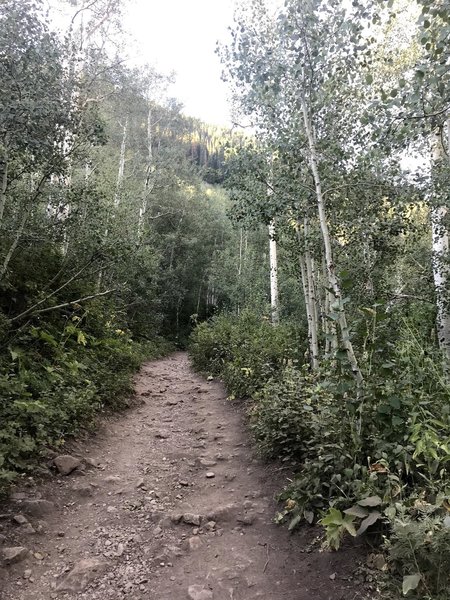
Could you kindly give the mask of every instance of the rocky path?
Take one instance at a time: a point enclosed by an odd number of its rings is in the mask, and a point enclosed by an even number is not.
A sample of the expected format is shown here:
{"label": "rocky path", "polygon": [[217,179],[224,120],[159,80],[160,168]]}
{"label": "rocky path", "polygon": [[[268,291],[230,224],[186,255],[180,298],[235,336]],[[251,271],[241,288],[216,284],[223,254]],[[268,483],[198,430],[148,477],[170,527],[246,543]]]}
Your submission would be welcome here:
{"label": "rocky path", "polygon": [[136,379],[136,391],[143,403],[124,414],[106,419],[95,436],[71,448],[71,457],[57,461],[60,473],[37,485],[32,478],[0,508],[0,600],[48,600],[52,598],[158,600],[349,600],[364,597],[355,581],[348,580],[359,558],[357,548],[337,553],[322,552],[315,540],[314,529],[308,528],[294,535],[272,523],[275,510],[274,492],[280,489],[283,479],[277,466],[267,466],[253,455],[240,411],[226,400],[225,390],[219,382],[208,382],[191,371],[186,354],[179,353],[145,365]]}

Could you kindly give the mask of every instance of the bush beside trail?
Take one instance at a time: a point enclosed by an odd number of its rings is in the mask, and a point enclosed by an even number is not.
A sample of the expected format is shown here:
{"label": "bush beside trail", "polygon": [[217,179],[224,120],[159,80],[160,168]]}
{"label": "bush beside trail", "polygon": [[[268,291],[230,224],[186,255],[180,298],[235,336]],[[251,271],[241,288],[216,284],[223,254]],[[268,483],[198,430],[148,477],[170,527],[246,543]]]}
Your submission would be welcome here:
{"label": "bush beside trail", "polygon": [[325,529],[326,545],[338,550],[344,535],[358,536],[372,531],[374,542],[380,545],[385,538],[386,568],[392,577],[381,582],[387,596],[400,585],[412,597],[444,600],[450,583],[449,574],[443,568],[443,559],[450,547],[450,386],[438,376],[441,357],[431,346],[421,346],[413,329],[405,322],[396,344],[389,351],[389,359],[368,378],[362,389],[358,390],[355,381],[336,357],[313,372],[301,362],[295,344],[295,335],[287,325],[275,328],[254,315],[245,313],[240,317],[221,316],[199,326],[192,335],[191,356],[195,367],[223,379],[232,396],[248,397],[249,425],[260,453],[267,458],[293,461],[298,474],[279,496],[284,505],[276,517],[279,522],[286,522],[291,530],[303,522],[320,522]]}

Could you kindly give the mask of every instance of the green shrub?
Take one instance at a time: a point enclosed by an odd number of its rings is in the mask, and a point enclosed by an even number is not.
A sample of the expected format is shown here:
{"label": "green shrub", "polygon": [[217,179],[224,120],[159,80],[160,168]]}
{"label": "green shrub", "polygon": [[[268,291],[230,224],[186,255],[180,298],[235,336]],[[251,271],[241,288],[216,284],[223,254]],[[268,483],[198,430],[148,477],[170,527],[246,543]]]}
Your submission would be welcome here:
{"label": "green shrub", "polygon": [[387,544],[390,560],[394,570],[394,574],[400,576],[399,586],[407,597],[425,600],[447,600],[450,587],[450,515],[448,511],[450,507],[442,499],[433,505],[418,500],[410,511],[404,511],[401,516],[394,519],[391,536]]}
{"label": "green shrub", "polygon": [[[280,377],[269,381],[255,398],[255,402],[250,410],[250,426],[259,449],[263,455],[269,458],[290,458],[298,460],[304,458],[310,440],[318,434],[318,429],[322,429],[323,418],[326,411],[332,411],[331,404],[332,397],[327,389],[320,385],[319,378],[309,372],[306,367],[301,371],[291,368],[285,369]],[[330,429],[322,432],[327,438],[330,434]],[[334,424],[333,430],[337,429]]]}
{"label": "green shrub", "polygon": [[[154,358],[169,351],[171,347],[163,340],[159,339],[143,344],[133,342],[125,331],[103,325],[103,336],[94,337],[77,318],[60,327],[62,323],[48,323],[25,329],[14,337],[6,354],[0,355],[0,485],[13,479],[17,473],[31,468],[34,460],[50,446],[59,446],[81,427],[88,427],[94,422],[95,414],[103,407],[120,408],[131,391],[131,376],[145,359]],[[97,322],[97,336],[100,327]]]}
{"label": "green shrub", "polygon": [[239,316],[221,315],[197,327],[191,337],[190,354],[194,367],[201,372],[208,373],[222,378],[231,396],[239,398],[251,397],[272,378],[278,376],[288,363],[299,363],[304,351],[301,334],[294,326],[287,324],[274,327],[265,319],[249,311],[245,311]]}

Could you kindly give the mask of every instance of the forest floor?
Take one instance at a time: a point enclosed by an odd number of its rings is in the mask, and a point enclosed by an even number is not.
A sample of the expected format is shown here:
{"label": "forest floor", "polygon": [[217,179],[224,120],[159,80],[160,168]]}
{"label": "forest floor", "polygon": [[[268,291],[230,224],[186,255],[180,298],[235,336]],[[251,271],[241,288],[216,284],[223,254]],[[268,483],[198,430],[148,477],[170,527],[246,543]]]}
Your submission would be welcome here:
{"label": "forest floor", "polygon": [[57,474],[38,481],[31,478],[0,507],[0,546],[9,548],[0,567],[0,600],[48,600],[53,598],[159,600],[349,600],[369,597],[362,574],[355,573],[359,563],[365,564],[365,548],[349,546],[337,553],[322,551],[317,529],[308,526],[293,534],[272,522],[277,506],[273,496],[287,478],[280,465],[262,463],[252,451],[241,408],[227,401],[222,383],[206,380],[192,371],[185,353],[178,353],[144,365],[136,378],[136,404],[125,413],[101,419],[96,433],[63,450],[76,459],[77,468],[68,475]]}

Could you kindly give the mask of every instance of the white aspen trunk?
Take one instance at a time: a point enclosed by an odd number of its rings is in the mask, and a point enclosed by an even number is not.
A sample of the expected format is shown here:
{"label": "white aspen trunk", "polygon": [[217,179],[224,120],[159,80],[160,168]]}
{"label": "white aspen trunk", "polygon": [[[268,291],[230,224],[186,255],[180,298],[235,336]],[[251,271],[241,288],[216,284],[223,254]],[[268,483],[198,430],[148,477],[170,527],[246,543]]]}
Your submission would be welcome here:
{"label": "white aspen trunk", "polygon": [[3,166],[1,182],[0,189],[0,224],[2,223],[6,204],[6,194],[8,182],[8,153],[9,152],[5,151],[4,160],[2,161],[4,166]]}
{"label": "white aspen trunk", "polygon": [[154,175],[155,168],[153,159],[152,136],[152,109],[149,101],[147,120],[147,141],[148,163],[144,185],[144,194],[142,203],[139,214],[138,229],[138,237],[140,238],[143,232],[145,220],[145,215],[147,211],[149,197],[153,190],[155,184]]}
{"label": "white aspen trunk", "polygon": [[313,357],[313,361],[318,363],[319,355],[318,333],[319,331],[319,313],[317,291],[314,274],[314,262],[308,247],[309,227],[307,218],[305,217],[304,221],[305,253],[305,258],[308,282],[308,290],[310,298],[312,325]]}
{"label": "white aspen trunk", "polygon": [[15,235],[14,239],[6,255],[0,270],[0,281],[4,277],[7,271],[10,262],[24,231],[25,225],[31,210],[31,206],[26,208],[24,212],[18,228]]}
{"label": "white aspen trunk", "polygon": [[[308,333],[309,353],[311,366],[315,371],[319,366],[319,351],[317,331],[313,305],[314,301],[314,290],[311,294],[311,287],[312,279],[310,278],[311,268],[311,263],[308,269],[308,260],[311,262],[310,255],[308,259],[303,251],[299,254],[299,260],[304,298],[308,328]],[[303,249],[303,245],[300,230],[300,224],[297,222],[296,232],[300,247]]]}
{"label": "white aspen trunk", "polygon": [[269,225],[269,246],[270,268],[270,287],[271,309],[271,321],[274,326],[278,325],[279,321],[279,310],[278,287],[278,274],[277,251],[277,246],[275,238],[275,225],[273,219]]}
{"label": "white aspen trunk", "polygon": [[[449,233],[445,223],[448,210],[446,206],[438,206],[433,208],[431,213],[432,235],[432,263],[436,302],[437,317],[436,322],[439,346],[444,353],[448,361],[450,361],[450,312],[448,306],[448,293],[449,267],[447,263],[449,256]],[[445,157],[445,153],[440,133],[438,130],[434,135],[432,141],[432,167],[437,170],[443,162]]]}
{"label": "white aspen trunk", "polygon": [[243,252],[243,228],[241,228],[240,231],[239,253],[238,275],[240,277],[242,273]]}
{"label": "white aspen trunk", "polygon": [[[324,316],[324,328],[326,340],[325,343],[325,356],[328,358],[333,355],[338,348],[338,341],[336,323],[328,318],[331,312],[331,305],[333,302],[333,294],[327,289],[325,289]],[[326,283],[324,287],[328,288],[328,278],[325,257],[323,257],[323,278]]]}
{"label": "white aspen trunk", "polygon": [[319,365],[319,354],[318,331],[318,324],[317,305],[316,294],[313,275],[312,260],[309,251],[305,255],[306,270],[308,286],[308,292],[310,301],[311,323],[311,346],[312,354],[311,358],[312,366],[315,370]]}
{"label": "white aspen trunk", "polygon": [[125,167],[125,160],[127,139],[128,127],[128,116],[123,127],[122,139],[120,152],[118,173],[117,177],[116,188],[114,199],[114,206],[117,207],[119,206],[121,199],[121,191],[124,177]]}
{"label": "white aspen trunk", "polygon": [[303,115],[305,130],[307,137],[309,149],[309,161],[315,184],[316,196],[319,219],[324,245],[328,279],[330,286],[333,290],[335,302],[339,303],[339,323],[341,331],[343,344],[346,350],[350,365],[354,376],[358,384],[362,383],[363,378],[350,338],[350,333],[347,321],[345,310],[342,304],[342,296],[338,279],[336,275],[328,224],[322,191],[321,180],[319,172],[317,154],[312,125],[308,111],[305,98],[302,91],[301,100],[301,107]]}

